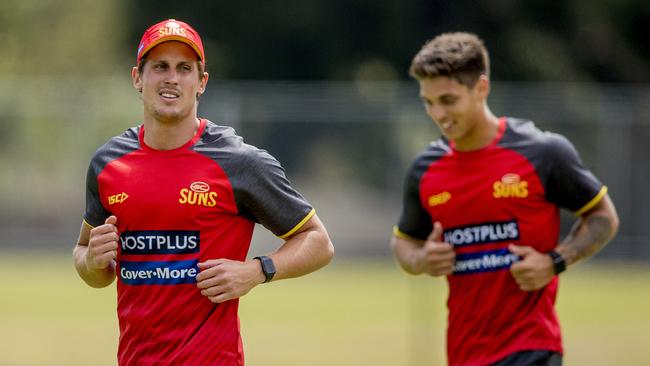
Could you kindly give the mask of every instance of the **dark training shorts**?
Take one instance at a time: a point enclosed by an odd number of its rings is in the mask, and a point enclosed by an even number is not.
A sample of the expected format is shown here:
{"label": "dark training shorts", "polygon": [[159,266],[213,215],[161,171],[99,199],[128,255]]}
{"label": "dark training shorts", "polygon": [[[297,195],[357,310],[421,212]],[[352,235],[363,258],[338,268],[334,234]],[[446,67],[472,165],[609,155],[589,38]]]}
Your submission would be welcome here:
{"label": "dark training shorts", "polygon": [[491,366],[562,366],[562,355],[557,352],[537,350],[535,351],[524,351],[515,353],[508,356],[504,359],[493,364]]}

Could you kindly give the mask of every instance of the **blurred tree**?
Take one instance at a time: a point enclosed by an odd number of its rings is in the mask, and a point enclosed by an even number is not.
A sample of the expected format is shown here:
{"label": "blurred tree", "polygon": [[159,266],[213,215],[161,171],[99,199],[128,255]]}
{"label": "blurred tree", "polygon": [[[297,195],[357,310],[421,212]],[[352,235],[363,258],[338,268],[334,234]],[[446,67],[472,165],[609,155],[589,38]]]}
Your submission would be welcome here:
{"label": "blurred tree", "polygon": [[486,41],[493,58],[493,75],[496,80],[588,80],[608,82],[631,81],[650,81],[650,45],[644,37],[644,27],[650,20],[650,2],[641,0],[571,0],[556,2],[541,0],[456,0],[417,0],[405,2],[382,0],[288,0],[280,2],[263,2],[247,0],[237,2],[191,1],[179,6],[177,2],[166,0],[145,0],[131,3],[134,22],[130,24],[131,44],[136,44],[145,26],[165,18],[180,18],[194,24],[208,41],[207,49],[212,75],[232,79],[320,79],[351,80],[369,63],[383,62],[394,70],[389,73],[405,80],[410,59],[426,40],[441,32],[464,30],[476,32]]}
{"label": "blurred tree", "polygon": [[95,74],[112,75],[119,67],[116,63],[122,59],[123,41],[130,28],[121,16],[123,1],[110,1],[90,2],[79,0],[40,1],[36,0],[3,0],[0,4],[0,50],[2,54],[0,61],[0,75],[88,75]]}
{"label": "blurred tree", "polygon": [[[124,60],[123,45],[128,28],[122,16],[124,1],[89,2],[80,0],[5,0],[0,3],[0,123],[0,172],[0,205],[3,209],[0,216],[8,215],[12,219],[4,224],[9,225],[22,216],[35,213],[56,218],[70,205],[77,211],[77,200],[63,199],[55,200],[54,196],[74,197],[83,181],[83,174],[90,152],[97,147],[97,141],[93,139],[105,125],[105,110],[119,104],[122,111],[129,107],[118,98],[109,99],[116,91],[107,80],[119,70],[127,81],[130,64],[119,64]],[[104,93],[98,98],[97,88],[103,88]],[[79,185],[68,184],[72,176]],[[105,139],[108,134],[103,132],[100,139]]]}

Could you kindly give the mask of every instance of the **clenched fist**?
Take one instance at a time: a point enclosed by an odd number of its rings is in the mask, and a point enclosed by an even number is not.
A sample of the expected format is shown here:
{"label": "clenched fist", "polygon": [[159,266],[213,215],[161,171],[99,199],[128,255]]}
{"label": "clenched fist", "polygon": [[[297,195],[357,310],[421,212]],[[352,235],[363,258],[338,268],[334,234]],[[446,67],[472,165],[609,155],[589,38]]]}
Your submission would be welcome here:
{"label": "clenched fist", "polygon": [[425,242],[421,250],[418,267],[419,267],[421,273],[427,273],[433,276],[439,276],[452,274],[453,272],[455,261],[455,253],[453,247],[450,243],[444,242],[442,238],[443,228],[440,222],[435,222],[433,230]]}
{"label": "clenched fist", "polygon": [[117,257],[117,253],[119,237],[116,225],[117,219],[115,216],[112,215],[105,220],[105,224],[91,229],[88,247],[85,258],[86,267],[90,270],[98,270],[107,268],[111,263]]}

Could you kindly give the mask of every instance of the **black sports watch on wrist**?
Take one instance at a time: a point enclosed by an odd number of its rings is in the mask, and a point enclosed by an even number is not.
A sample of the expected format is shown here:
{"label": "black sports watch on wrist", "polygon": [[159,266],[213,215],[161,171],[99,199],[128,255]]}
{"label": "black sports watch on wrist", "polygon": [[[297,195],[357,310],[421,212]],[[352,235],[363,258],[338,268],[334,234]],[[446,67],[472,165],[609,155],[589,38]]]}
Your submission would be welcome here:
{"label": "black sports watch on wrist", "polygon": [[253,258],[256,259],[260,261],[263,274],[265,275],[265,279],[264,283],[271,281],[274,276],[276,272],[276,270],[273,262],[271,258],[267,256],[258,256]]}
{"label": "black sports watch on wrist", "polygon": [[553,263],[554,273],[557,275],[565,271],[566,269],[566,263],[564,259],[560,254],[555,251],[552,251],[547,254],[551,257]]}

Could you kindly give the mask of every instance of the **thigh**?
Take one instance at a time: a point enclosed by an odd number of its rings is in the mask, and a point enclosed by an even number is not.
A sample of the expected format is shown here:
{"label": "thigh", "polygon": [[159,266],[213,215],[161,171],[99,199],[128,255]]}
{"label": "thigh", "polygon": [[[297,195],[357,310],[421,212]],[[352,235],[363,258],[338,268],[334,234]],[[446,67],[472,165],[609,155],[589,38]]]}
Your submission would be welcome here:
{"label": "thigh", "polygon": [[491,366],[562,366],[562,357],[559,353],[543,350],[535,350],[533,351],[524,351],[515,353],[508,356],[504,359],[493,364]]}

